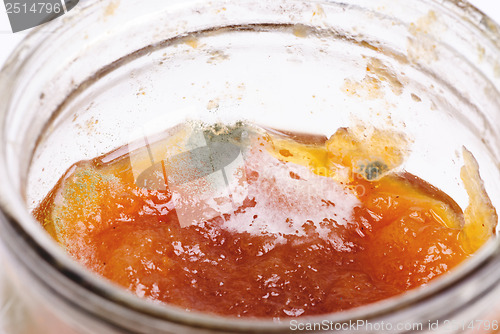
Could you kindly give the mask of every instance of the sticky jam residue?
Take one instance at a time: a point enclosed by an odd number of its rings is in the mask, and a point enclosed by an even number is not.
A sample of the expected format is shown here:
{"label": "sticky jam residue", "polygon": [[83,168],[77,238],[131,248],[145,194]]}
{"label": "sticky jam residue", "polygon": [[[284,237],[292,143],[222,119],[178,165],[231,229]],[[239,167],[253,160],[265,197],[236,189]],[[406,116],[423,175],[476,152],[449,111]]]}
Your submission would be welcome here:
{"label": "sticky jam residue", "polygon": [[138,142],[89,161],[82,161],[72,166],[34,211],[35,216],[55,240],[73,257],[91,270],[140,296],[188,309],[224,315],[274,318],[321,314],[348,309],[388,298],[425,284],[453,268],[472,254],[492,236],[497,222],[497,215],[485,191],[473,155],[464,149],[465,164],[461,175],[470,198],[469,206],[464,211],[446,194],[419,178],[403,171],[401,167],[409,151],[409,142],[403,134],[377,129],[341,128],[330,137],[284,132],[241,123],[230,126],[217,124],[210,126],[182,124],[142,143]]}

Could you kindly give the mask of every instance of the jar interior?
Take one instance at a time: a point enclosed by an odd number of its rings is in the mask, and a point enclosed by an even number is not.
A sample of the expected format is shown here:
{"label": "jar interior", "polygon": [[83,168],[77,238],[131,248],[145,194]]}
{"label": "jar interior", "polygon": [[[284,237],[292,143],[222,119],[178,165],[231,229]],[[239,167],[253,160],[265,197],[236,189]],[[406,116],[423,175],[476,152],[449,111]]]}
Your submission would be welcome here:
{"label": "jar interior", "polygon": [[[207,122],[246,120],[277,129],[332,135],[338,128],[358,123],[404,131],[412,140],[411,155],[403,168],[421,177],[450,195],[464,208],[467,204],[467,195],[461,185],[459,169],[462,165],[461,146],[468,148],[478,160],[486,187],[494,204],[498,204],[499,183],[497,166],[498,142],[494,119],[500,98],[493,85],[465,55],[430,33],[439,32],[443,24],[434,11],[429,11],[409,26],[398,18],[367,12],[365,8],[349,6],[350,21],[334,20],[345,5],[335,3],[312,6],[308,8],[311,22],[259,23],[223,25],[178,35],[155,44],[145,44],[139,51],[120,55],[117,60],[89,74],[80,67],[101,48],[122,50],[112,38],[102,41],[91,50],[83,50],[64,72],[80,77],[80,82],[73,82],[73,89],[68,96],[53,96],[49,91],[60,90],[58,79],[54,80],[40,93],[43,98],[38,108],[59,103],[56,110],[41,128],[25,185],[27,206],[32,209],[50,189],[69,166],[76,161],[92,158],[133,141],[147,132],[161,131],[189,119],[197,119]],[[140,34],[144,32],[131,29],[120,34]],[[377,27],[371,31],[361,29],[360,25]],[[221,13],[232,10],[222,6]],[[323,17],[315,22],[315,16]]]}

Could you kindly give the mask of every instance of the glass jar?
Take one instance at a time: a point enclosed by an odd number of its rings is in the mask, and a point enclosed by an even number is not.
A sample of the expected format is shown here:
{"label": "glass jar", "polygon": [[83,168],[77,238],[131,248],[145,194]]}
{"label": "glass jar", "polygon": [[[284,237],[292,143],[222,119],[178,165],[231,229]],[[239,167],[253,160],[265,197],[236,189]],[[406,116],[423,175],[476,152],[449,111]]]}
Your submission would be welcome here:
{"label": "glass jar", "polygon": [[403,332],[419,330],[448,333],[497,330],[500,311],[500,251],[498,238],[490,241],[472,259],[430,284],[384,301],[343,312],[295,319],[240,319],[203,314],[142,300],[89,272],[67,256],[29,213],[73,162],[94,157],[135,140],[138,129],[150,132],[167,128],[187,119],[234,121],[242,118],[272,127],[329,135],[339,127],[360,123],[405,131],[413,140],[411,156],[404,167],[451,195],[463,208],[467,205],[467,194],[460,184],[461,146],[465,146],[475,155],[487,190],[495,206],[500,208],[500,28],[476,9],[460,0],[364,0],[336,1],[283,0],[273,1],[241,0],[233,1],[165,0],[116,0],[112,1],[83,1],[70,13],[34,30],[14,52],[0,74],[0,216],[0,245],[4,263],[3,292],[4,327],[11,333],[210,333],[233,332],[280,333],[303,329],[315,331]]}

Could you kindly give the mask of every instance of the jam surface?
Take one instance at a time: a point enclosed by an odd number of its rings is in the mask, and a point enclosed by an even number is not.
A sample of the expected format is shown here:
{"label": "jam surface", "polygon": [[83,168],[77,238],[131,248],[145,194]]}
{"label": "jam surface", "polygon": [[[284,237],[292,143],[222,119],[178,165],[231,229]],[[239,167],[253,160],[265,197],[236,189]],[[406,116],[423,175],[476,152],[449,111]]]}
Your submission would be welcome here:
{"label": "jam surface", "polygon": [[[171,175],[180,170],[194,173],[191,167],[177,168],[162,158],[169,147],[186,147],[188,137],[184,128],[146,148],[141,146],[131,151],[120,149],[103,156],[73,165],[34,211],[34,215],[71,256],[93,271],[139,296],[193,310],[231,316],[284,318],[340,311],[378,301],[426,284],[462,262],[477,248],[464,246],[474,237],[465,234],[467,222],[462,210],[449,196],[415,176],[397,169],[403,163],[405,151],[398,136],[375,132],[365,142],[356,139],[348,129],[340,129],[330,138],[263,130],[229,131],[224,140],[239,147],[244,161],[234,169],[234,187],[228,196],[200,185],[203,177],[183,184]],[[481,239],[469,243],[480,245],[492,235],[496,217],[494,209],[487,203],[493,221],[482,230]],[[209,199],[192,211],[186,210],[202,193],[216,195],[215,204]],[[201,219],[186,222],[186,217],[196,217]],[[137,168],[147,171],[138,177]]]}

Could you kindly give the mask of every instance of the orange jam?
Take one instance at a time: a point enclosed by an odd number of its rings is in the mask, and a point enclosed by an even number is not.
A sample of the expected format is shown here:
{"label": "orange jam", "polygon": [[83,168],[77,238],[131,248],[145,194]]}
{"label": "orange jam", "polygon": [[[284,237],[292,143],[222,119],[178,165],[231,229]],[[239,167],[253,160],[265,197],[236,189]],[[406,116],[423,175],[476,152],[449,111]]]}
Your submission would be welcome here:
{"label": "orange jam", "polygon": [[[208,155],[200,151],[199,130],[196,126],[181,125],[142,144],[138,142],[89,161],[81,161],[70,168],[34,211],[34,215],[57,242],[75,259],[91,270],[139,296],[193,310],[232,316],[280,318],[319,314],[344,310],[378,301],[426,284],[465,260],[492,235],[497,221],[496,213],[484,190],[473,156],[465,150],[462,177],[470,198],[469,207],[464,211],[446,194],[419,178],[400,169],[411,142],[399,133],[373,129],[369,131],[341,128],[330,138],[269,130],[252,125],[238,124],[232,127],[219,125],[202,129],[205,146],[212,149]],[[223,189],[214,180],[222,175],[227,187]],[[222,165],[214,163],[215,157],[228,162]],[[223,152],[236,148],[229,156]]]}

